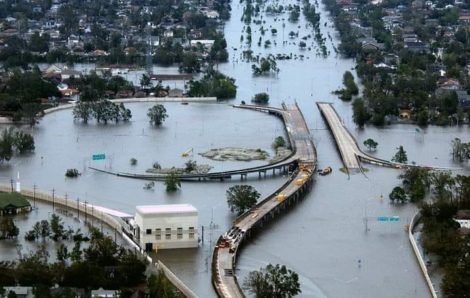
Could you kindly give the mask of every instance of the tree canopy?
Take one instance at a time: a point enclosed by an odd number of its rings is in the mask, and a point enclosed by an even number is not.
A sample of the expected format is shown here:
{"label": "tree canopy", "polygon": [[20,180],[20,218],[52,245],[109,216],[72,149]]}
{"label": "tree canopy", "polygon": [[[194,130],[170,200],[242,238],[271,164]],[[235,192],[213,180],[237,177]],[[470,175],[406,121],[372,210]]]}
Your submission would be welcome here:
{"label": "tree canopy", "polygon": [[191,80],[188,84],[189,89],[188,94],[189,96],[194,97],[202,96],[209,97],[217,97],[217,99],[228,99],[236,97],[236,91],[237,87],[235,84],[235,80],[217,71],[213,70],[208,70],[204,76],[199,81],[195,81]]}
{"label": "tree canopy", "polygon": [[149,109],[147,115],[149,118],[151,123],[156,126],[160,126],[168,116],[166,109],[162,104],[157,104],[150,108]]}
{"label": "tree canopy", "polygon": [[283,265],[275,265],[269,264],[264,268],[260,268],[260,270],[250,272],[244,281],[243,286],[258,298],[272,297],[279,298],[289,298],[301,293],[299,278],[297,273],[287,268]]}
{"label": "tree canopy", "polygon": [[378,145],[378,143],[374,140],[370,138],[366,139],[363,143],[368,149],[370,151],[375,151]]}
{"label": "tree canopy", "polygon": [[393,156],[392,161],[400,163],[402,163],[406,164],[408,161],[407,154],[403,147],[403,146],[400,145],[397,149],[397,151],[395,155]]}
{"label": "tree canopy", "polygon": [[228,206],[232,212],[236,212],[237,214],[241,214],[255,205],[261,194],[252,186],[248,185],[236,185],[229,188],[226,193]]}

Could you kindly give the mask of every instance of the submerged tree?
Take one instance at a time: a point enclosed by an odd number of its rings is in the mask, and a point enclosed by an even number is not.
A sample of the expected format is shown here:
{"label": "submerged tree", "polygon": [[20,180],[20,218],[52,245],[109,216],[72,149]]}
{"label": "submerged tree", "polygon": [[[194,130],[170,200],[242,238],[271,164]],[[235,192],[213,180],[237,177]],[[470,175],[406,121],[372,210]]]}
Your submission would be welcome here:
{"label": "submerged tree", "polygon": [[241,214],[255,205],[261,194],[252,186],[248,185],[236,185],[229,188],[226,193],[227,198],[227,202],[232,212],[236,212],[237,214]]}
{"label": "submerged tree", "polygon": [[392,161],[400,163],[406,164],[408,160],[406,151],[404,150],[403,146],[400,145],[397,149],[398,150],[392,159]]}
{"label": "submerged tree", "polygon": [[15,238],[17,237],[19,233],[19,229],[18,228],[11,217],[3,217],[0,222],[0,239],[5,238],[9,239],[11,238]]}
{"label": "submerged tree", "polygon": [[369,151],[375,151],[378,145],[378,143],[374,140],[370,138],[369,138],[362,143],[367,147]]}
{"label": "submerged tree", "polygon": [[370,116],[365,105],[364,99],[358,98],[354,100],[353,105],[353,121],[361,128],[366,124],[370,117]]}
{"label": "submerged tree", "polygon": [[244,281],[244,288],[248,290],[258,298],[272,297],[281,298],[287,298],[295,296],[301,292],[298,274],[282,265],[274,265],[270,264],[258,271],[251,271]]}
{"label": "submerged tree", "polygon": [[404,203],[407,201],[407,197],[404,189],[398,186],[396,187],[395,187],[389,195],[390,200],[393,202]]}
{"label": "submerged tree", "polygon": [[20,154],[35,150],[34,139],[32,135],[19,130],[20,131],[16,131],[12,127],[3,130],[0,135],[0,162],[9,161],[12,157],[16,150]]}
{"label": "submerged tree", "polygon": [[158,126],[162,124],[163,122],[168,116],[166,112],[167,112],[164,106],[160,104],[157,104],[148,110],[147,116],[150,118],[150,121],[153,125]]}
{"label": "submerged tree", "polygon": [[165,179],[164,183],[166,187],[166,191],[169,192],[174,192],[178,190],[181,186],[181,184],[180,180],[178,176],[175,172],[172,172],[166,176]]}
{"label": "submerged tree", "polygon": [[95,101],[84,101],[80,102],[74,107],[73,111],[74,119],[81,119],[85,124],[91,119],[95,118],[98,123],[102,122],[106,124],[110,121],[117,123],[121,121],[127,122],[132,118],[132,114],[130,109],[125,108],[124,103],[117,104],[112,102],[108,100],[99,100]]}

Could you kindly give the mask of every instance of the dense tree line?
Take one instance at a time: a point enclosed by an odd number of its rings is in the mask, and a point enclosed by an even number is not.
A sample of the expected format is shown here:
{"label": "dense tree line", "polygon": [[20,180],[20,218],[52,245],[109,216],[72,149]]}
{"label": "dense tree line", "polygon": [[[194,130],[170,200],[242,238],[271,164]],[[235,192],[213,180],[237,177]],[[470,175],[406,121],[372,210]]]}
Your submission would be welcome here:
{"label": "dense tree line", "polygon": [[228,99],[236,97],[236,89],[235,80],[215,70],[209,69],[203,77],[203,78],[198,81],[190,81],[188,84],[189,90],[187,95],[191,97],[206,96],[214,96],[218,99]]}
{"label": "dense tree line", "polygon": [[35,147],[34,140],[33,136],[20,130],[16,130],[12,127],[3,130],[0,135],[0,162],[8,161],[12,158],[15,153],[22,154],[29,152],[34,151]]}
{"label": "dense tree line", "polygon": [[47,99],[56,96],[61,96],[56,86],[52,83],[43,79],[38,68],[37,67],[30,71],[22,72],[17,70],[13,71],[11,75],[6,81],[4,85],[0,85],[0,115],[11,117],[15,121],[25,120],[31,125],[37,124],[37,118],[42,108],[41,103],[41,99]]}
{"label": "dense tree line", "polygon": [[132,118],[132,114],[130,110],[126,108],[123,103],[118,104],[112,102],[108,100],[104,100],[90,101],[82,101],[76,104],[73,110],[74,119],[81,120],[85,123],[88,123],[89,120],[94,119],[99,123],[104,122],[102,123],[106,124],[111,121],[117,123],[121,121],[126,122]]}
{"label": "dense tree line", "polygon": [[390,195],[390,200],[404,203],[410,201],[418,204],[423,225],[422,234],[422,245],[426,253],[431,253],[438,256],[437,265],[443,270],[443,277],[441,288],[445,297],[465,297],[470,291],[470,285],[468,278],[470,271],[470,235],[459,232],[459,224],[453,219],[459,210],[470,210],[470,176],[460,175],[454,175],[449,171],[433,171],[424,168],[412,167],[407,169],[399,176],[403,184],[394,188]]}

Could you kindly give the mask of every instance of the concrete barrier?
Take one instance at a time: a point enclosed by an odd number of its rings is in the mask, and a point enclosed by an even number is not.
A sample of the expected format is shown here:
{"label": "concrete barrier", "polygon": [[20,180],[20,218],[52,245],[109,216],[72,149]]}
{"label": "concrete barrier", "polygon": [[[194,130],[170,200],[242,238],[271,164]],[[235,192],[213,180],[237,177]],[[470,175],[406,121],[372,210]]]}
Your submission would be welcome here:
{"label": "concrete barrier", "polygon": [[197,295],[188,287],[165,265],[160,261],[158,260],[156,264],[158,268],[161,268],[165,275],[176,288],[184,295],[189,298],[197,298]]}
{"label": "concrete barrier", "polygon": [[408,229],[408,237],[419,264],[429,289],[430,293],[433,298],[437,298],[437,294],[434,288],[434,286],[429,276],[428,269],[427,271],[426,265],[420,252],[416,242],[413,235],[413,231],[415,227],[418,223],[420,216],[419,212],[413,216]]}

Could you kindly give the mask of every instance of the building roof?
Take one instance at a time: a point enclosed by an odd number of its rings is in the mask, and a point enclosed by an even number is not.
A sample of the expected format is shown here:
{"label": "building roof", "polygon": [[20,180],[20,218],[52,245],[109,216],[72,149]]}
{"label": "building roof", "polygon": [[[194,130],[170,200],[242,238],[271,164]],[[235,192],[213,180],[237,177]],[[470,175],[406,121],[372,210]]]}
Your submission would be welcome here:
{"label": "building roof", "polygon": [[136,209],[138,213],[143,214],[162,214],[183,213],[190,213],[197,212],[197,209],[193,206],[189,204],[170,204],[168,205],[148,205],[136,206]]}
{"label": "building roof", "polygon": [[18,208],[31,206],[27,199],[23,196],[20,194],[15,192],[9,193],[2,193],[4,192],[0,193],[0,209],[3,209],[9,206],[12,206]]}

